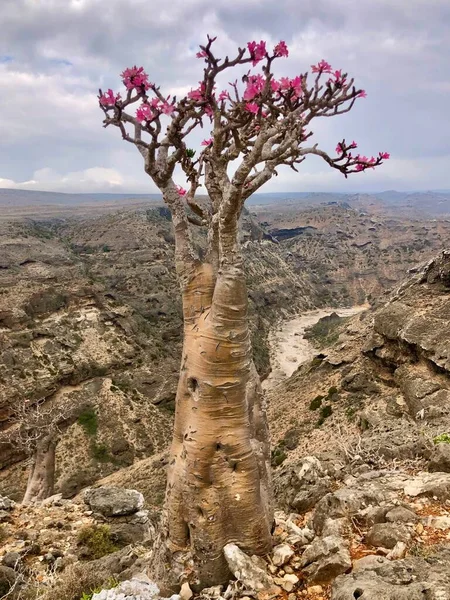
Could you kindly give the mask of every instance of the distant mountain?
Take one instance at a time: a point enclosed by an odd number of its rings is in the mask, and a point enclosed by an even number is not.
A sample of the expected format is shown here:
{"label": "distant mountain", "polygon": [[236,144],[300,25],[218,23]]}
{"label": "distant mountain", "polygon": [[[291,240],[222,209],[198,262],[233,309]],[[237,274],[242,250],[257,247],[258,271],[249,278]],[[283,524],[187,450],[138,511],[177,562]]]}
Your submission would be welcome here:
{"label": "distant mountain", "polygon": [[126,194],[104,193],[96,193],[78,194],[54,192],[14,189],[0,188],[0,206],[27,206],[41,204],[50,205],[48,204],[70,205],[89,204],[93,202],[118,201],[130,199],[135,200],[150,201],[161,200],[161,194]]}
{"label": "distant mountain", "polygon": [[[288,205],[302,207],[310,207],[326,204],[337,204],[371,212],[390,212],[394,214],[402,214],[406,211],[409,216],[435,218],[450,215],[450,191],[440,190],[399,192],[394,190],[388,190],[383,192],[371,193],[306,192],[278,192],[254,194],[249,200],[248,205]],[[50,217],[74,214],[97,213],[105,211],[117,210],[121,208],[159,204],[162,200],[161,194],[133,194],[93,193],[77,194],[0,188],[0,219],[20,217]]]}

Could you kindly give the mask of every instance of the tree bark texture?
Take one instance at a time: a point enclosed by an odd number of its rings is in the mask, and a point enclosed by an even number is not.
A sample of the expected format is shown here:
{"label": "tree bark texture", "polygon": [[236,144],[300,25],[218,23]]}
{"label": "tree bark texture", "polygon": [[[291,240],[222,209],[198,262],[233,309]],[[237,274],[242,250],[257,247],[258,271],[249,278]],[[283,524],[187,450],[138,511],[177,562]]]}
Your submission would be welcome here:
{"label": "tree bark texture", "polygon": [[247,290],[241,266],[224,265],[216,275],[213,265],[205,263],[196,266],[183,290],[184,344],[177,396],[174,432],[169,469],[166,502],[168,537],[168,548],[172,555],[188,551],[193,561],[195,577],[201,588],[227,580],[230,574],[222,550],[227,543],[235,542],[247,553],[262,555],[270,551],[273,514],[270,474],[270,453],[268,429],[259,378],[253,363],[247,312]]}
{"label": "tree bark texture", "polygon": [[55,464],[55,454],[57,442],[53,436],[49,436],[43,438],[38,441],[32,460],[33,460],[25,494],[23,500],[23,504],[27,504],[45,499],[54,494]]}

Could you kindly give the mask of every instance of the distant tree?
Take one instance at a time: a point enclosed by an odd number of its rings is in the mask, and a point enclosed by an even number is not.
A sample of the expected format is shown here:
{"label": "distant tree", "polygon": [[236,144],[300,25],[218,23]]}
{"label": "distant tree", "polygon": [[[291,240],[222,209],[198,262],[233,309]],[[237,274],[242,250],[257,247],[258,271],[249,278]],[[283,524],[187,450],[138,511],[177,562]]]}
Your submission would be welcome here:
{"label": "distant tree", "polygon": [[[200,84],[180,99],[165,95],[141,67],[126,68],[121,76],[126,89],[124,97],[111,91],[99,91],[99,102],[105,116],[104,126],[117,126],[124,140],[135,145],[143,157],[144,169],[162,193],[164,202],[171,211],[175,238],[175,263],[183,300],[184,340],[163,523],[167,534],[162,562],[165,572],[175,578],[187,564],[191,564],[192,581],[203,586],[227,580],[229,573],[222,549],[231,540],[250,554],[262,555],[270,551],[273,516],[269,439],[264,400],[252,356],[247,309],[247,296],[243,259],[238,239],[238,223],[245,201],[276,174],[279,167],[288,166],[295,171],[308,155],[316,155],[345,176],[379,166],[389,155],[383,151],[373,158],[354,153],[356,142],[339,141],[334,157],[310,141],[312,120],[346,114],[365,93],[345,72],[333,69],[324,59],[312,67],[312,72],[276,79],[271,69],[275,61],[288,55],[288,48],[282,40],[269,52],[265,42],[250,42],[232,58],[218,59],[213,51],[214,37],[209,39],[196,55],[205,65]],[[191,235],[193,226],[206,230],[207,246],[203,253],[196,252]],[[210,129],[198,150],[190,147],[191,134],[203,127]],[[235,79],[219,92],[218,82],[242,75],[244,66],[250,67],[239,82]],[[183,172],[188,185],[177,185],[176,178]],[[195,194],[203,184],[208,196],[199,198]]]}
{"label": "distant tree", "polygon": [[55,455],[58,442],[65,429],[76,421],[79,414],[85,407],[68,398],[62,400],[31,403],[26,402],[18,403],[10,417],[10,427],[0,434],[0,445],[12,445],[14,449],[27,455],[31,461],[31,466],[27,486],[22,503],[27,504],[40,501],[54,494],[55,468]]}

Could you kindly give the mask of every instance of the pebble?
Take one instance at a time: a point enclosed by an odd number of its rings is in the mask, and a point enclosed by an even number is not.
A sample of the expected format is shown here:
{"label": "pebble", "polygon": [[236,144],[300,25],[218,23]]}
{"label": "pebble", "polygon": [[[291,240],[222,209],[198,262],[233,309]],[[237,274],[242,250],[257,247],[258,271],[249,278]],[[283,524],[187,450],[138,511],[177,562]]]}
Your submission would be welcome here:
{"label": "pebble", "polygon": [[318,585],[314,585],[316,586],[311,586],[307,588],[307,593],[310,594],[321,594],[323,593],[323,589],[322,586]]}

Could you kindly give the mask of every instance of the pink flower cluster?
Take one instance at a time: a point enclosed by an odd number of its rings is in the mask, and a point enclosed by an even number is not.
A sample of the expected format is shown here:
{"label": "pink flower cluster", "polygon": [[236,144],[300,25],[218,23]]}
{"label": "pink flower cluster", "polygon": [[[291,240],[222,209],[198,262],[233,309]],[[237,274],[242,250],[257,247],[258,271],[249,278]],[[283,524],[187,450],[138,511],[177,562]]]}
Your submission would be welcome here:
{"label": "pink flower cluster", "polygon": [[248,75],[247,84],[246,88],[243,95],[243,99],[246,101],[250,101],[254,99],[258,94],[262,92],[265,84],[265,80],[261,74],[255,75]]}
{"label": "pink flower cluster", "polygon": [[201,145],[207,147],[213,144],[213,138],[208,138],[210,139],[204,139],[201,143]]}
{"label": "pink flower cluster", "polygon": [[144,103],[138,108],[136,112],[136,116],[137,120],[141,123],[145,121],[151,121],[155,118],[161,114],[172,115],[175,109],[174,105],[169,103],[168,99],[164,101],[160,101],[158,98],[154,98],[149,101]]}
{"label": "pink flower cluster", "polygon": [[366,169],[372,167],[373,169],[378,160],[382,160],[386,160],[390,158],[390,154],[386,152],[379,152],[379,156],[378,159],[374,157],[369,158],[365,156],[358,155],[354,158],[357,162],[355,169],[357,171],[363,171]]}
{"label": "pink flower cluster", "polygon": [[178,194],[182,197],[186,195],[187,194],[187,190],[182,187],[177,185],[176,187],[177,189]]}
{"label": "pink flower cluster", "polygon": [[323,59],[316,65],[311,65],[312,72],[321,74],[322,73],[332,73],[332,68],[330,64],[324,60]]}
{"label": "pink flower cluster", "polygon": [[274,54],[278,57],[288,57],[289,53],[288,48],[285,42],[286,41],[281,41],[275,46],[274,50]]}
{"label": "pink flower cluster", "polygon": [[[352,143],[348,145],[343,146],[343,144],[342,143],[338,143],[336,147],[336,153],[341,154],[344,152],[344,149],[348,149],[346,150],[352,149],[356,149],[357,147],[357,143],[354,141],[352,141]],[[352,155],[350,154],[349,154],[350,156]]]}
{"label": "pink flower cluster", "polygon": [[333,83],[337,85],[344,85],[346,80],[346,78],[341,69],[337,70],[336,70],[332,73],[332,77],[330,77],[328,81],[329,83]]}
{"label": "pink flower cluster", "polygon": [[350,144],[346,144],[344,140],[344,142],[339,142],[336,147],[336,153],[343,158],[344,152],[346,158],[351,159],[355,162],[355,171],[363,171],[370,167],[374,168],[377,164],[381,164],[377,161],[390,159],[390,154],[387,152],[379,152],[378,158],[372,157],[368,157],[363,155],[357,154],[356,156],[352,156],[352,154],[349,150],[357,148],[357,144],[354,140]]}
{"label": "pink flower cluster", "polygon": [[205,100],[205,96],[206,86],[204,82],[199,82],[199,87],[195,89],[190,91],[187,96],[191,99],[200,102]]}
{"label": "pink flower cluster", "polygon": [[121,99],[120,93],[119,92],[116,96],[114,93],[112,89],[108,89],[107,92],[103,93],[100,97],[99,101],[102,106],[114,106],[117,101]]}
{"label": "pink flower cluster", "polygon": [[148,74],[144,71],[143,67],[134,66],[126,69],[121,73],[122,80],[127,90],[136,89],[139,93],[142,89],[147,90],[153,85],[148,81]]}
{"label": "pink flower cluster", "polygon": [[251,57],[253,60],[253,66],[256,66],[259,62],[265,58],[267,54],[266,47],[266,42],[261,40],[258,44],[256,41],[248,42],[247,46]]}

